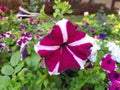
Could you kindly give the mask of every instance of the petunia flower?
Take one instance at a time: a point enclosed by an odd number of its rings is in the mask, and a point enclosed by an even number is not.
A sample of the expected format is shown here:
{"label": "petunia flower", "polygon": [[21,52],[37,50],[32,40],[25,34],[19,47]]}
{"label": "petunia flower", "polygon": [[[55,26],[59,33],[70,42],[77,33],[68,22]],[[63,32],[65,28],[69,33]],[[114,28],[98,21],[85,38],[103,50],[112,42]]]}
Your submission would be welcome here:
{"label": "petunia flower", "polygon": [[86,61],[90,55],[91,53],[92,42],[92,38],[85,33],[85,32],[78,30],[76,30],[77,27],[68,20],[67,19],[63,19],[56,23],[56,24],[53,28],[51,32],[51,33],[46,36],[39,42],[34,46],[35,51],[42,57],[45,58],[45,64],[48,68],[49,72],[50,75],[54,74],[56,75],[63,71],[70,69],[79,68],[79,69],[83,69]]}
{"label": "petunia flower", "polygon": [[28,19],[28,22],[33,24],[35,22],[34,17],[33,19],[32,17]]}
{"label": "petunia flower", "polygon": [[120,90],[120,83],[116,81],[112,82],[112,83],[108,88],[108,90]]}
{"label": "petunia flower", "polygon": [[21,51],[21,55],[20,60],[23,60],[24,59],[29,55],[26,47],[27,46],[23,47]]}
{"label": "petunia flower", "polygon": [[120,53],[120,46],[116,44],[113,42],[108,42],[106,46],[107,48],[108,46],[108,49],[110,52],[113,58],[116,62],[120,63],[120,55],[119,57]]}
{"label": "petunia flower", "polygon": [[21,7],[19,7],[19,13],[15,16],[20,19],[33,17],[39,17],[40,15],[41,14],[37,13],[30,12]]}
{"label": "petunia flower", "polygon": [[28,57],[28,53],[26,47],[27,44],[30,43],[31,39],[32,39],[32,35],[28,32],[24,33],[22,35],[22,37],[21,37],[17,40],[17,44],[20,48],[21,56],[21,60],[23,60],[27,55]]}
{"label": "petunia flower", "polygon": [[97,42],[100,42],[96,39],[94,39],[93,47],[91,49],[92,51],[90,56],[89,59],[91,62],[95,62],[97,60],[98,50],[102,49],[101,48],[99,43]]}
{"label": "petunia flower", "polygon": [[7,10],[7,8],[3,6],[0,6],[0,12],[4,12],[4,14]]}
{"label": "petunia flower", "polygon": [[94,35],[95,31],[94,29],[90,29],[89,31],[92,35],[93,33]]}
{"label": "petunia flower", "polygon": [[120,83],[120,73],[116,72],[117,71],[113,71],[109,73],[108,72],[108,77],[111,82],[112,82],[116,81]]}
{"label": "petunia flower", "polygon": [[120,87],[116,86],[112,86],[112,85],[108,87],[108,90],[120,90]]}
{"label": "petunia flower", "polygon": [[9,31],[5,32],[0,35],[0,39],[2,39],[2,40],[6,38],[9,38],[12,33],[12,31]]}
{"label": "petunia flower", "polygon": [[100,39],[105,39],[107,35],[103,33],[102,33],[99,35]]}
{"label": "petunia flower", "polygon": [[103,70],[109,72],[109,73],[113,71],[115,71],[116,67],[116,64],[115,59],[114,61],[111,55],[112,54],[107,54],[102,58],[102,62],[101,60],[100,64]]}
{"label": "petunia flower", "polygon": [[32,34],[28,32],[25,33],[24,34],[23,32],[22,37],[26,38],[30,41],[32,38]]}
{"label": "petunia flower", "polygon": [[22,23],[20,23],[20,30],[26,30],[28,28]]}

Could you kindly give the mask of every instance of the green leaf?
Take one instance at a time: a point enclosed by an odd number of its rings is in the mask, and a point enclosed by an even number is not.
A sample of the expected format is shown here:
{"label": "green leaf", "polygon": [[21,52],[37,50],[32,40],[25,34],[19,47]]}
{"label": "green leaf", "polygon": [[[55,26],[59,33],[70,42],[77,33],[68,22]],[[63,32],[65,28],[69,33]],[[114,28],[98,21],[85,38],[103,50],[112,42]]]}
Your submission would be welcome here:
{"label": "green leaf", "polygon": [[18,52],[15,52],[12,56],[10,60],[10,63],[12,66],[16,66],[18,63],[20,59],[20,55],[21,55],[20,51],[16,51]]}
{"label": "green leaf", "polygon": [[2,74],[7,75],[12,75],[14,72],[14,70],[12,66],[10,65],[4,65],[1,70]]}
{"label": "green leaf", "polygon": [[39,67],[38,66],[40,60],[40,56],[39,56],[35,53],[32,54],[32,55],[26,58],[25,59],[26,64],[31,68],[34,70],[35,70]]}
{"label": "green leaf", "polygon": [[45,5],[43,5],[40,11],[40,18],[42,19],[46,19],[47,16],[44,11],[45,9]]}
{"label": "green leaf", "polygon": [[15,74],[19,72],[23,67],[24,66],[24,62],[21,63],[16,66],[18,67],[15,67],[15,71],[14,72]]}
{"label": "green leaf", "polygon": [[93,90],[105,90],[104,86],[100,84],[96,85],[95,84],[95,89]]}
{"label": "green leaf", "polygon": [[0,90],[5,90],[9,83],[10,77],[8,76],[1,76],[0,74]]}

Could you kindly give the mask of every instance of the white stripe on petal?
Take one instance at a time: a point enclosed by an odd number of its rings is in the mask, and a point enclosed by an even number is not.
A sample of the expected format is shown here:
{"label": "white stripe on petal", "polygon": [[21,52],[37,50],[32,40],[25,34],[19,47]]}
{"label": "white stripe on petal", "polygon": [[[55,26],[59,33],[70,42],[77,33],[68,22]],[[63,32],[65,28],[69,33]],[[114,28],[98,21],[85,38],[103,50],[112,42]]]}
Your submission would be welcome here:
{"label": "white stripe on petal", "polygon": [[44,46],[39,44],[39,41],[34,47],[34,49],[36,52],[40,50],[56,50],[61,46]]}
{"label": "white stripe on petal", "polygon": [[67,47],[68,51],[72,54],[74,58],[80,66],[81,68],[79,69],[84,69],[84,64],[85,66],[86,61],[83,60],[78,57]]}
{"label": "white stripe on petal", "polygon": [[63,37],[63,42],[67,42],[68,38],[67,29],[66,24],[68,20],[66,19],[64,19],[55,24],[58,25],[60,27]]}
{"label": "white stripe on petal", "polygon": [[59,62],[58,62],[55,67],[53,71],[51,73],[49,70],[49,74],[52,75],[58,75],[60,73],[58,72],[59,66]]}
{"label": "white stripe on petal", "polygon": [[87,35],[83,38],[74,42],[67,44],[70,46],[76,46],[81,44],[88,43],[88,42],[93,43],[94,41],[94,39],[86,34]]}

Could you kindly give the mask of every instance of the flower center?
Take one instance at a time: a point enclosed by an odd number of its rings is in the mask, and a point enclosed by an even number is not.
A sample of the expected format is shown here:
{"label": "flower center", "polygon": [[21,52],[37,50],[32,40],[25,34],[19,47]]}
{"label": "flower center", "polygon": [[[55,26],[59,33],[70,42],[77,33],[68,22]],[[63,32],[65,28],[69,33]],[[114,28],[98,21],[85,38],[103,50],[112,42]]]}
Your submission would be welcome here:
{"label": "flower center", "polygon": [[117,79],[118,79],[119,75],[118,74],[114,74],[114,78]]}
{"label": "flower center", "polygon": [[61,43],[61,47],[63,47],[67,46],[67,43],[63,43],[62,45]]}
{"label": "flower center", "polygon": [[119,87],[116,87],[115,90],[119,90]]}
{"label": "flower center", "polygon": [[111,60],[108,60],[107,63],[110,64],[111,62]]}

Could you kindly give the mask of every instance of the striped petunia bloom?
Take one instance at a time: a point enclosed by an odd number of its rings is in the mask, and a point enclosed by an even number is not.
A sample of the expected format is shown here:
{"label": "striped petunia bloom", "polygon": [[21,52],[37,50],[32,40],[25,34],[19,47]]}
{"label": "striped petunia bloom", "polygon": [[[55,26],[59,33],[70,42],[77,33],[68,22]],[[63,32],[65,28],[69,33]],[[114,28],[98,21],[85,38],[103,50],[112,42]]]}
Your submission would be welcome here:
{"label": "striped petunia bloom", "polygon": [[21,36],[17,41],[17,45],[20,46],[21,58],[22,61],[27,55],[28,57],[28,51],[27,53],[26,45],[29,44],[33,37],[31,33],[27,32],[26,32],[22,34],[22,38]]}
{"label": "striped petunia bloom", "polygon": [[39,42],[34,46],[35,51],[42,57],[45,58],[45,64],[48,68],[50,76],[52,74],[58,75],[61,71],[64,71],[68,69],[72,69],[76,68],[83,69],[86,61],[90,55],[91,53],[92,42],[92,38],[89,36],[84,32],[80,30],[76,30],[77,26],[77,25],[72,24],[69,20],[65,19],[63,19],[56,23],[53,28],[50,34],[46,36]]}

